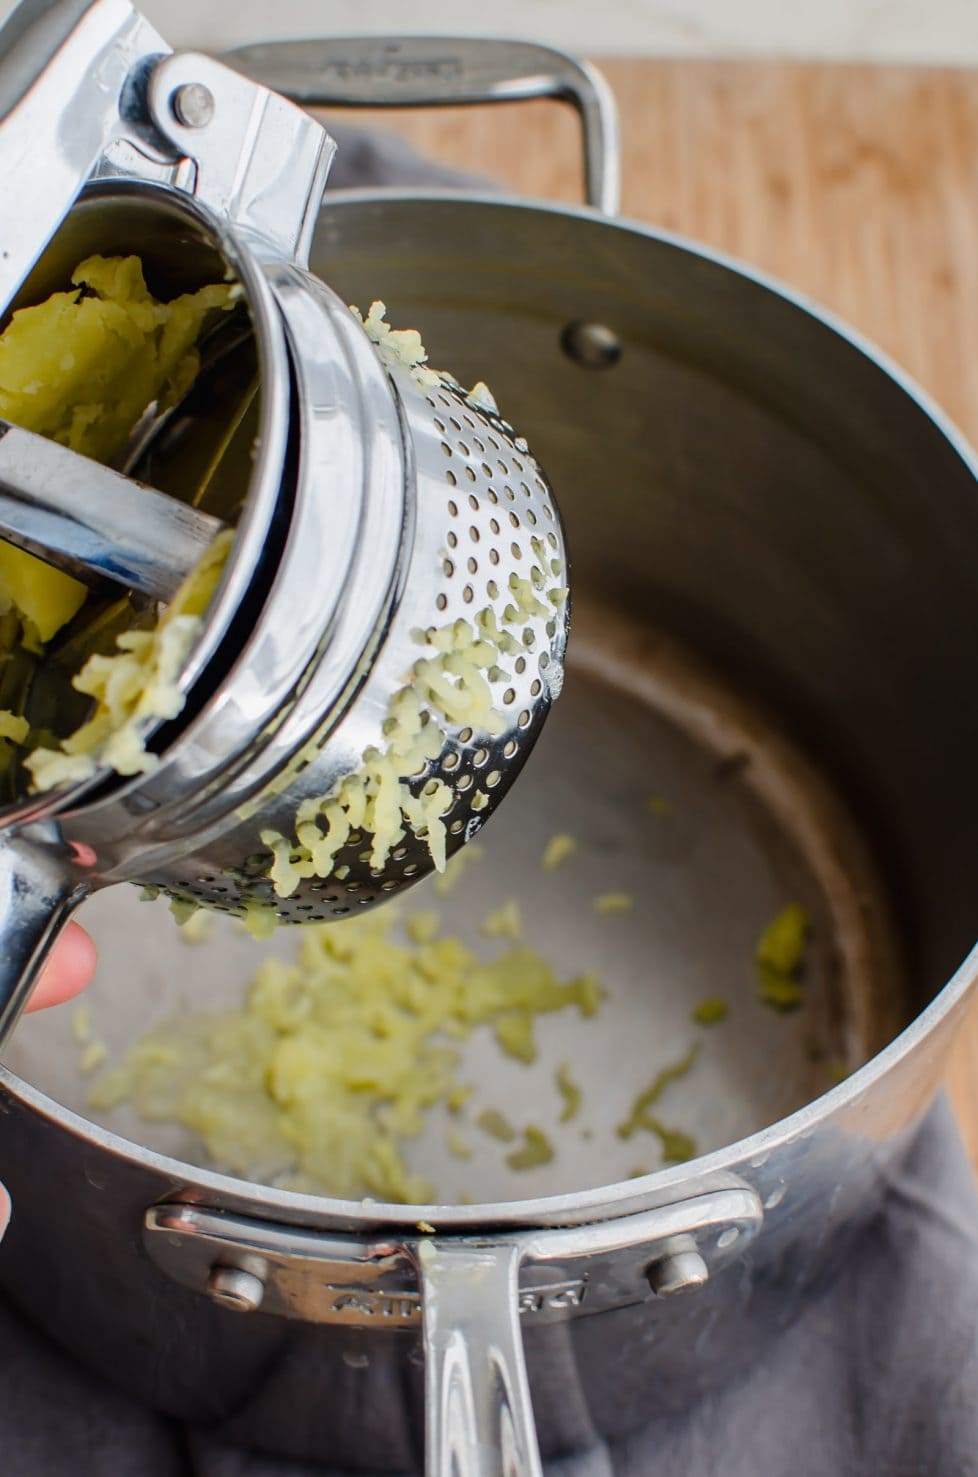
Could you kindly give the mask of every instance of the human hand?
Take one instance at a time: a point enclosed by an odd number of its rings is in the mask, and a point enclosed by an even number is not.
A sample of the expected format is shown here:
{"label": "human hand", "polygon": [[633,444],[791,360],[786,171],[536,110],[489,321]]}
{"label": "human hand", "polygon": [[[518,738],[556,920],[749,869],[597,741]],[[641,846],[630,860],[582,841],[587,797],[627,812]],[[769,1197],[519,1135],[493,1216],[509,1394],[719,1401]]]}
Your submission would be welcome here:
{"label": "human hand", "polygon": [[[78,994],[89,982],[95,969],[96,953],[94,943],[78,924],[70,922],[59,938],[26,1007],[28,1011],[59,1004]],[[10,1200],[4,1187],[0,1183],[0,1240],[10,1219]]]}

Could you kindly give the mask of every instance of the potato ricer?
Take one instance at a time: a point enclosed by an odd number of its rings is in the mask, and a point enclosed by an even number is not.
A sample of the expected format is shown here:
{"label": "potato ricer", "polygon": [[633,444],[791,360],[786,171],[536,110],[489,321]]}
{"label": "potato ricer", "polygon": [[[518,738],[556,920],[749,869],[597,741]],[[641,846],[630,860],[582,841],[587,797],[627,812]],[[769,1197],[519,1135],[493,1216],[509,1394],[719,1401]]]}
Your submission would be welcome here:
{"label": "potato ricer", "polygon": [[[307,269],[307,253],[335,145],[320,125],[295,105],[204,54],[174,53],[126,0],[23,0],[0,32],[0,305],[5,313],[66,287],[77,263],[90,254],[139,256],[161,299],[221,280],[239,284],[242,305],[201,349],[201,374],[180,405],[138,427],[125,465],[107,469],[15,426],[0,425],[0,525],[6,538],[146,610],[160,607],[223,525],[234,538],[208,611],[177,676],[181,712],[146,727],[152,768],[125,778],[100,763],[88,777],[39,794],[25,785],[0,811],[0,1039],[12,1024],[61,925],[87,893],[119,881],[137,881],[181,900],[269,921],[306,922],[353,914],[423,877],[479,830],[518,772],[560,687],[568,614],[566,556],[554,498],[530,451],[481,390],[470,393],[406,355],[375,310],[364,322]],[[42,660],[24,691],[24,714],[34,725],[50,703]],[[196,496],[207,464],[207,498]]]}

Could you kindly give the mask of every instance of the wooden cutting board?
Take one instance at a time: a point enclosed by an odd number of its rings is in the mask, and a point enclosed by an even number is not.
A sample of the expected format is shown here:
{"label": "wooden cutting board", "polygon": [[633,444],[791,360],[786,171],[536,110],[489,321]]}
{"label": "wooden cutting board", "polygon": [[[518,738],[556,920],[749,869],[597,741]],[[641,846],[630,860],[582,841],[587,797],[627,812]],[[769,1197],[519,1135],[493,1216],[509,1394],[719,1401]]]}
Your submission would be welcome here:
{"label": "wooden cutting board", "polygon": [[[610,60],[599,63],[619,100],[623,142],[623,213],[700,239],[755,264],[812,295],[878,343],[927,388],[978,446],[978,72],[816,64]],[[547,102],[416,114],[358,115],[402,133],[430,156],[504,180],[522,193],[570,201],[581,199],[579,127],[571,110]],[[957,1046],[947,1079],[973,1162],[978,1170],[978,1004]],[[978,867],[976,863],[976,931],[978,935]]]}

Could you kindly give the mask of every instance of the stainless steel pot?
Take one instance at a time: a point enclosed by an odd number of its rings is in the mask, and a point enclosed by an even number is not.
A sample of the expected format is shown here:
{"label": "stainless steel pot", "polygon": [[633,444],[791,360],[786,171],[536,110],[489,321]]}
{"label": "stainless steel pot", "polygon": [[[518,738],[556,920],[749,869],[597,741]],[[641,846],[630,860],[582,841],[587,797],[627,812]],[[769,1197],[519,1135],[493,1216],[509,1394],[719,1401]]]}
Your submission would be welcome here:
{"label": "stainless steel pot", "polygon": [[[356,1469],[415,1469],[425,1448],[429,1473],[534,1473],[542,1451],[553,1456],[687,1403],[742,1365],[757,1340],[774,1338],[842,1263],[887,1168],[934,1092],[978,967],[970,865],[978,820],[978,698],[955,658],[978,628],[978,463],[950,425],[891,364],[797,296],[692,243],[601,215],[502,198],[374,192],[332,197],[321,218],[312,263],[353,302],[383,296],[395,321],[421,323],[432,356],[466,379],[485,378],[539,448],[566,514],[581,618],[566,691],[525,780],[523,813],[493,823],[516,885],[531,888],[539,841],[568,806],[596,835],[593,878],[626,873],[644,904],[632,930],[605,938],[623,985],[625,1033],[589,1053],[596,1112],[627,1069],[627,1047],[667,1045],[709,980],[737,954],[740,922],[781,886],[809,891],[822,940],[810,982],[821,1030],[858,1070],[824,1094],[799,1032],[757,1015],[715,1047],[707,1086],[690,1086],[710,1153],[629,1181],[621,1151],[593,1150],[530,1198],[504,1190],[493,1204],[404,1207],[329,1201],[234,1180],[126,1139],[84,1117],[63,1026],[28,1021],[2,1078],[3,1172],[17,1211],[0,1259],[4,1289],[56,1338],[99,1372],[164,1410],[218,1427],[231,1439]],[[274,78],[307,101],[402,97],[566,91],[567,65],[538,50],[479,54],[476,82],[468,43],[341,43],[301,48],[303,79]],[[683,841],[672,848],[636,827],[635,796],[666,781],[682,792]],[[120,922],[120,1002],[159,967],[144,924]],[[582,949],[598,925],[551,897],[535,909],[553,944]],[[593,175],[601,176],[600,98],[577,68]]]}

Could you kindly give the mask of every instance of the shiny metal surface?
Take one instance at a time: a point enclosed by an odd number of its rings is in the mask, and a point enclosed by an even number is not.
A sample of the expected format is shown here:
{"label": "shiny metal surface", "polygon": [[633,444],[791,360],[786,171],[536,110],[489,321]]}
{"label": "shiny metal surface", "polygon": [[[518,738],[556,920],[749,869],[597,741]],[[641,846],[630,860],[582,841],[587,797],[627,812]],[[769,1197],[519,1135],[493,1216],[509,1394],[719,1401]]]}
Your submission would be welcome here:
{"label": "shiny metal surface", "polygon": [[[496,1252],[502,1261],[515,1251],[519,1290],[512,1307],[530,1324],[566,1321],[647,1299],[649,1268],[696,1252],[707,1274],[740,1257],[762,1228],[764,1212],[756,1193],[732,1180],[726,1187],[642,1213],[561,1230],[513,1230],[493,1236],[440,1238],[445,1208],[433,1212],[439,1225],[429,1234],[425,1220],[392,1236],[331,1235],[197,1205],[175,1204],[152,1206],[144,1218],[143,1243],[151,1260],[177,1282],[198,1292],[210,1288],[214,1269],[236,1267],[262,1279],[262,1310],[288,1319],[366,1328],[385,1324],[403,1329],[425,1322],[425,1284],[438,1291],[442,1323],[453,1298],[465,1294],[463,1283],[455,1283],[457,1262],[438,1263],[441,1248],[480,1255],[484,1270]],[[442,1286],[438,1267],[445,1266],[447,1285]],[[623,1253],[619,1261],[598,1262]]]}
{"label": "shiny metal surface", "polygon": [[211,1300],[220,1306],[242,1312],[256,1311],[261,1305],[265,1287],[260,1276],[239,1267],[214,1265],[207,1280],[206,1291]]}
{"label": "shiny metal surface", "polygon": [[542,1471],[530,1399],[520,1327],[518,1283],[521,1255],[519,1245],[486,1247],[430,1241],[418,1246],[419,1279],[422,1289],[426,1370],[425,1469],[429,1477],[541,1477]]}
{"label": "shiny metal surface", "polygon": [[[104,150],[134,131],[124,116],[128,106],[127,87],[139,65],[169,48],[126,0],[22,0],[0,29],[0,140],[5,198],[0,256],[0,314],[4,313],[43,249],[60,224]],[[141,136],[132,141],[135,149],[146,147]]]}
{"label": "shiny metal surface", "polygon": [[[284,98],[244,78],[211,57],[191,52],[168,56],[152,69],[147,88],[148,111],[156,126],[182,156],[195,161],[194,195],[202,204],[230,223],[238,235],[260,241],[262,254],[305,263],[336,145],[320,125]],[[186,121],[174,100],[206,94],[210,104],[196,110],[193,121]]]}
{"label": "shiny metal surface", "polygon": [[[520,1322],[546,1326],[644,1300],[648,1293],[641,1267],[650,1261],[652,1290],[660,1297],[708,1277],[709,1271],[742,1254],[761,1228],[764,1210],[747,1187],[730,1188],[620,1220],[542,1235],[530,1231],[481,1240],[430,1235],[367,1241],[298,1230],[192,1206],[155,1206],[146,1217],[143,1240],[151,1260],[177,1282],[241,1309],[351,1327],[407,1329],[422,1321],[425,1359],[425,1461],[430,1475],[458,1473],[462,1477],[532,1477],[541,1470],[524,1357]],[[617,1267],[606,1259],[625,1252]]]}
{"label": "shiny metal surface", "polygon": [[223,526],[220,520],[132,480],[37,435],[0,420],[0,532],[6,540],[86,582],[109,580],[157,600],[168,601]]}
{"label": "shiny metal surface", "polygon": [[[609,1254],[593,1273],[634,1289],[633,1300],[579,1316],[524,1315],[525,1358],[542,1450],[550,1455],[634,1428],[654,1413],[687,1407],[793,1320],[844,1259],[848,1238],[871,1212],[887,1166],[932,1094],[975,975],[971,903],[956,887],[970,853],[969,781],[978,717],[949,664],[932,662],[978,615],[972,570],[978,547],[975,460],[913,390],[822,317],[729,263],[650,231],[515,202],[347,196],[326,207],[314,261],[329,260],[344,296],[356,301],[376,282],[395,310],[435,316],[431,354],[489,365],[502,404],[518,404],[562,494],[581,600],[617,614],[592,626],[595,673],[656,657],[666,627],[700,649],[744,692],[758,692],[847,798],[902,904],[892,941],[907,962],[868,977],[857,1035],[875,1055],[843,1084],[799,1109],[769,1105],[770,1116],[745,1127],[733,1112],[763,1081],[747,1030],[716,1049],[734,1073],[693,1091],[688,1102],[716,1106],[718,1135],[699,1159],[634,1180],[605,1184],[471,1206],[371,1207],[296,1195],[231,1179],[122,1139],[8,1075],[3,1078],[11,1152],[4,1169],[19,1208],[0,1263],[5,1286],[95,1367],[168,1410],[211,1423],[230,1439],[362,1469],[417,1470],[423,1402],[416,1301],[404,1311],[403,1281],[353,1289],[360,1322],[323,1324],[261,1312],[242,1319],[148,1266],[135,1232],[150,1205],[182,1199],[266,1223],[261,1252],[276,1227],[404,1245],[428,1219],[441,1237],[538,1227],[540,1239],[744,1183],[764,1206],[763,1226],[748,1249],[684,1296],[654,1296],[644,1247]],[[637,747],[615,765],[619,839],[636,791],[671,773],[664,730],[647,731],[586,682],[576,709],[574,673],[547,735],[572,762],[581,713],[609,715],[593,742],[607,746],[633,732]],[[732,956],[717,913],[690,889],[678,852],[651,850],[668,887],[649,924],[657,936],[666,917],[717,919],[702,968]],[[623,343],[618,365],[596,376],[562,352],[562,327],[581,318],[610,325]],[[561,893],[537,906],[547,934],[580,952],[579,908]],[[651,1001],[660,1022],[675,977],[677,1021],[705,988],[653,963]],[[955,720],[943,732],[944,767],[925,764],[932,733],[921,691]],[[627,1071],[638,995],[629,998],[625,1052],[589,1054],[609,1081]],[[50,1183],[89,1212],[62,1233],[51,1216]],[[527,844],[527,876],[559,810],[544,808]],[[91,1339],[109,1288],[116,1313],[112,1340]],[[38,1039],[33,1078],[71,1057]],[[675,693],[666,660],[659,683],[627,676],[631,691]],[[717,731],[714,703],[695,698],[701,733]],[[746,783],[768,770],[754,758],[726,770]],[[729,870],[710,892],[739,910]],[[535,270],[561,253],[575,265],[569,276]],[[774,1035],[758,1044],[768,1064],[787,1054]],[[16,1042],[23,1054],[30,1034],[58,1026],[31,1018]],[[619,852],[608,839],[594,853],[605,872]],[[746,722],[742,734],[767,743],[768,721]],[[59,1268],[72,1264],[72,1298],[59,1297]],[[535,812],[532,770],[524,782],[526,824]],[[384,1408],[385,1421],[363,1424],[353,1412]],[[186,963],[171,954],[153,988]],[[804,819],[811,811],[787,798],[781,813]],[[539,777],[561,772],[543,750]],[[791,465],[793,494],[785,499],[783,467]],[[684,921],[688,948],[701,931]],[[202,1281],[216,1257],[200,1259]]]}
{"label": "shiny metal surface", "polygon": [[[416,631],[493,610],[500,622],[511,599],[507,570],[530,567],[530,538],[542,537],[563,569],[564,549],[555,508],[533,457],[500,420],[486,415],[449,387],[422,394],[407,372],[385,371],[343,302],[294,268],[268,272],[299,367],[303,434],[291,522],[266,601],[266,616],[255,625],[223,686],[170,748],[156,771],[60,817],[67,862],[82,887],[135,879],[230,912],[252,902],[273,908],[284,921],[312,921],[369,904],[423,877],[433,866],[424,839],[407,837],[381,873],[369,867],[359,836],[337,853],[335,866],[348,869],[342,881],[310,879],[285,900],[276,898],[266,874],[269,855],[261,833],[271,826],[289,835],[301,800],[326,794],[371,745],[382,750],[389,705],[418,656]],[[509,722],[491,739],[461,722],[446,726],[445,748],[417,779],[418,789],[444,775],[457,795],[448,820],[451,851],[473,835],[516,777],[559,689],[568,617],[557,609],[524,622],[524,654],[490,678],[495,704]],[[324,510],[321,488],[340,484],[350,491]],[[249,724],[235,730],[235,700]],[[298,591],[316,591],[315,600],[296,601]],[[89,860],[79,874],[78,847]]]}
{"label": "shiny metal surface", "polygon": [[[537,613],[520,622],[520,652],[490,672],[493,703],[505,716],[504,732],[490,739],[462,721],[445,721],[443,748],[412,779],[415,795],[445,779],[452,794],[449,851],[457,850],[484,823],[518,772],[560,687],[568,612],[546,601],[567,579],[562,533],[550,492],[525,444],[506,424],[442,382],[422,389],[407,368],[381,364],[344,303],[302,269],[334,145],[299,108],[207,57],[190,54],[157,58],[145,82],[149,117],[174,154],[169,174],[141,156],[136,136],[109,129],[103,177],[62,230],[55,248],[62,256],[93,230],[101,247],[133,234],[189,192],[194,218],[210,229],[211,256],[238,275],[250,309],[262,385],[254,466],[245,466],[249,492],[230,565],[179,683],[188,705],[153,772],[108,787],[91,782],[16,806],[6,819],[9,835],[30,850],[57,814],[57,843],[72,898],[122,880],[137,880],[227,912],[258,904],[285,921],[311,921],[369,905],[423,877],[435,865],[424,837],[409,833],[382,867],[372,867],[358,831],[336,855],[330,876],[310,879],[281,899],[269,879],[268,830],[292,839],[301,802],[325,798],[369,751],[384,752],[391,700],[410,680],[422,633],[490,611],[505,629],[517,579],[540,579]],[[0,915],[12,944],[4,950],[0,997],[19,1000],[44,959],[39,948],[18,959],[16,920]],[[46,257],[30,281],[35,289],[53,270]]]}
{"label": "shiny metal surface", "polygon": [[427,36],[386,36],[274,41],[236,48],[223,55],[230,66],[307,107],[403,107],[493,103],[543,97],[569,102],[578,113],[583,131],[586,200],[605,215],[616,215],[620,198],[619,130],[615,100],[601,73],[584,61],[550,47],[514,40]]}
{"label": "shiny metal surface", "polygon": [[0,956],[0,1046],[4,1043],[19,1018],[53,940],[84,895],[84,891],[65,870],[56,838],[48,827],[48,836],[39,835],[37,843],[28,849],[0,840],[0,915],[3,919],[3,952]]}
{"label": "shiny metal surface", "polygon": [[[6,1072],[0,1098],[9,1131],[5,1175],[19,1208],[0,1259],[4,1286],[85,1360],[142,1397],[241,1442],[363,1470],[418,1470],[424,1400],[418,1302],[401,1280],[422,1219],[436,1226],[435,1245],[527,1233],[544,1267],[523,1317],[524,1358],[542,1450],[555,1456],[693,1403],[787,1327],[833,1275],[936,1083],[978,969],[969,869],[978,805],[971,779],[978,738],[978,702],[961,683],[955,652],[978,619],[978,470],[973,455],[923,397],[873,352],[781,289],[686,242],[579,213],[504,201],[366,196],[334,199],[323,213],[315,254],[350,301],[381,291],[401,321],[432,321],[431,356],[486,375],[504,405],[516,405],[559,490],[575,553],[576,589],[617,618],[596,623],[593,671],[654,660],[667,630],[698,651],[757,707],[759,740],[772,712],[844,799],[886,876],[893,959],[868,972],[855,1034],[874,1055],[844,1083],[798,1109],[731,1132],[693,1162],[630,1179],[470,1206],[374,1206],[292,1194],[234,1180],[116,1136]],[[283,1255],[284,1277],[308,1299],[302,1317],[259,1311],[246,1318],[212,1306],[201,1291],[233,1217],[246,1219],[244,1254]],[[692,1253],[684,1239],[696,1201],[720,1191],[748,1194],[756,1232],[744,1252],[719,1229],[729,1261],[683,1297],[652,1293],[655,1269]],[[636,800],[670,750],[662,731],[642,747],[642,761],[607,763],[627,727],[610,703],[603,770],[617,779],[615,829],[592,844],[604,869],[616,861]],[[719,925],[738,911],[737,869],[721,872],[705,909],[690,886],[696,869],[674,866],[664,902],[683,901],[715,945],[714,970],[731,954]],[[601,323],[622,346],[616,364],[596,375],[560,347],[568,323]],[[716,1096],[722,1122],[765,1078],[741,1036],[720,1054],[741,1070]],[[334,1294],[308,1263],[343,1237],[361,1263],[354,1284]],[[810,839],[811,811],[768,788],[767,809]],[[635,1218],[669,1206],[672,1244],[650,1251]],[[572,1236],[591,1237],[586,1295],[560,1258]],[[541,910],[552,935],[573,933],[580,905],[561,895]],[[834,858],[846,902],[859,908],[860,870],[844,847]],[[151,1226],[174,1257],[173,1270],[149,1266],[139,1228]],[[725,772],[746,782],[768,771],[735,747]],[[383,1246],[381,1286],[364,1285],[365,1249]],[[697,708],[705,754],[718,725],[712,704]],[[641,686],[642,700],[669,713],[668,684]],[[636,1053],[609,1054],[603,1080],[617,1082]],[[645,975],[654,1003],[676,972]],[[631,1294],[605,1307],[591,1293],[611,1285]],[[941,714],[941,763],[934,764],[934,714]],[[81,1211],[69,1225],[59,1212],[67,1199]],[[573,730],[561,752],[576,756]]]}

